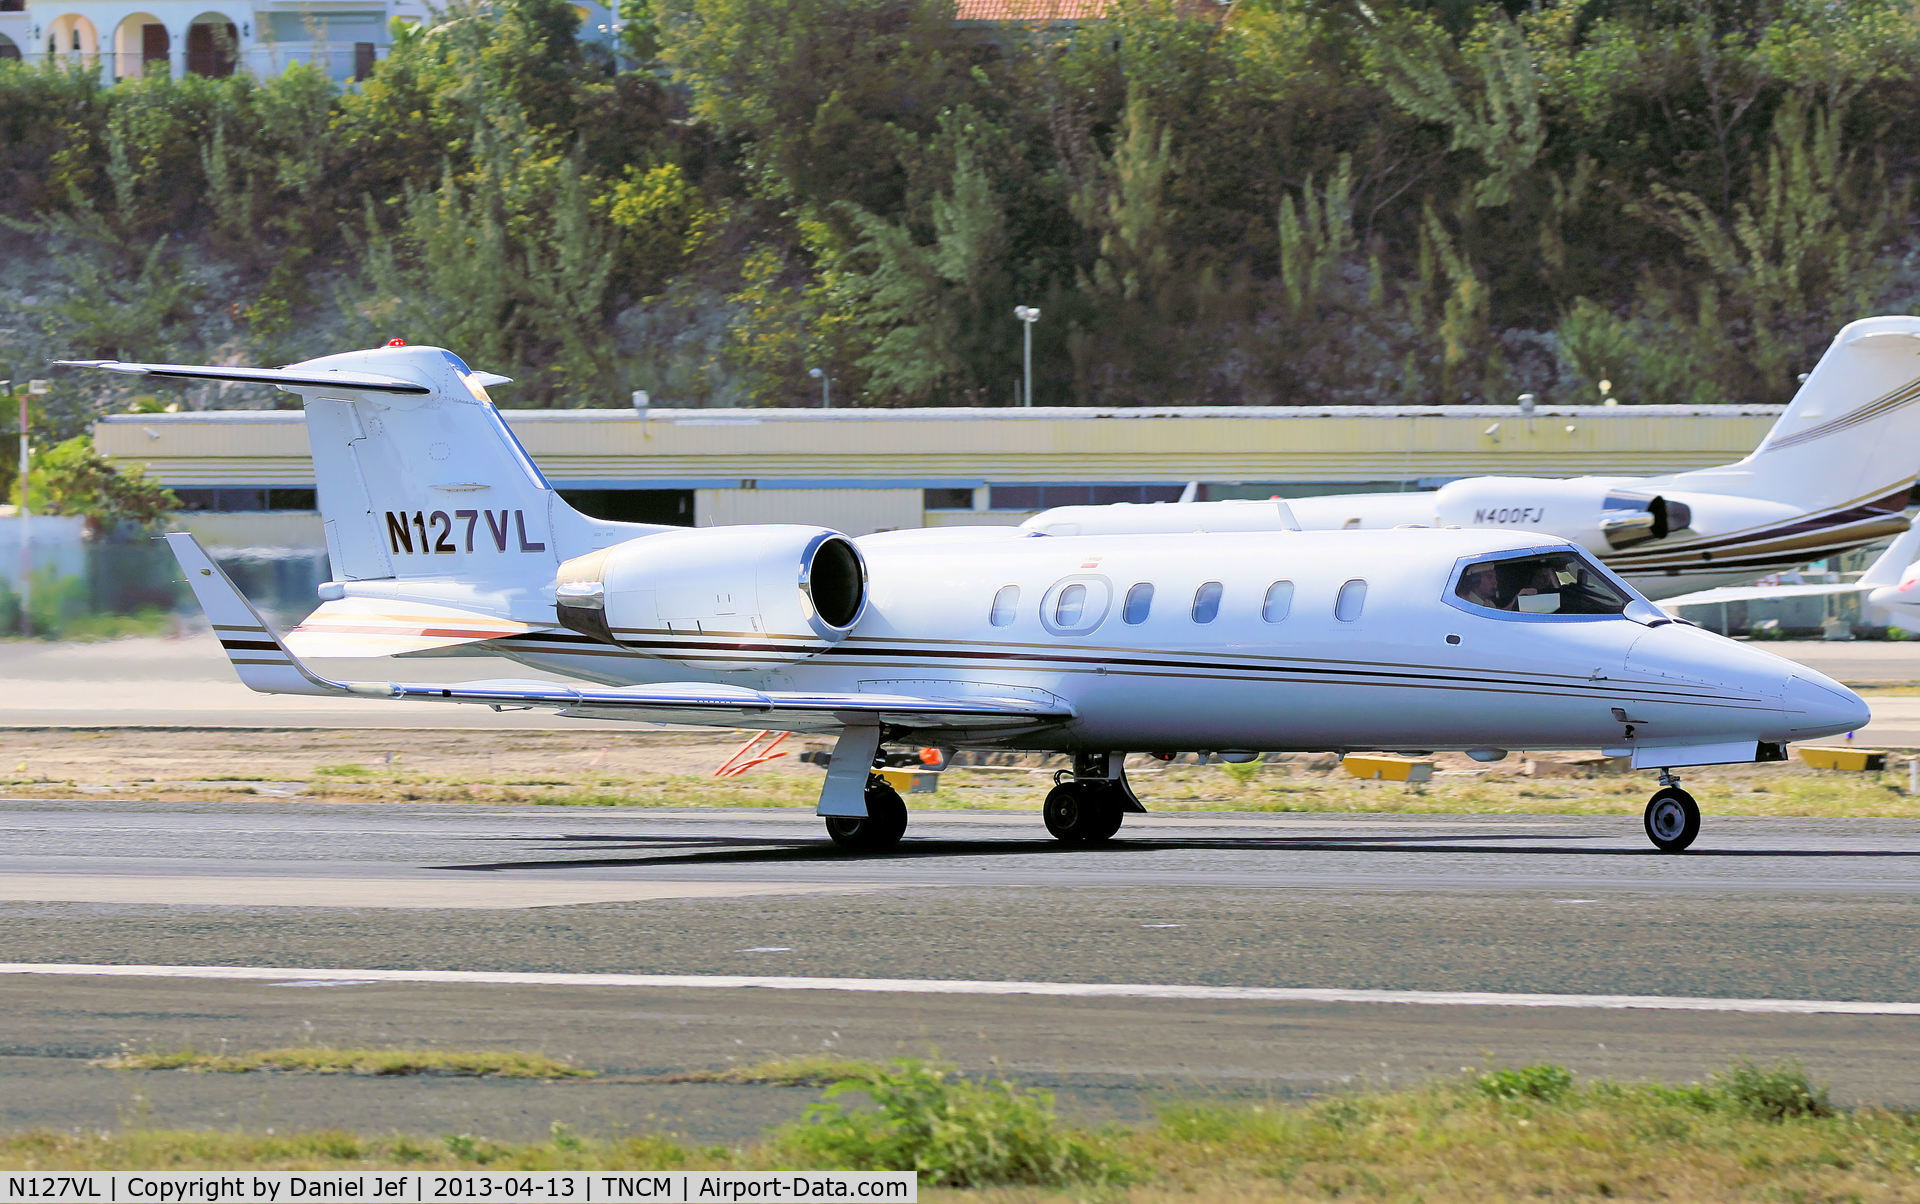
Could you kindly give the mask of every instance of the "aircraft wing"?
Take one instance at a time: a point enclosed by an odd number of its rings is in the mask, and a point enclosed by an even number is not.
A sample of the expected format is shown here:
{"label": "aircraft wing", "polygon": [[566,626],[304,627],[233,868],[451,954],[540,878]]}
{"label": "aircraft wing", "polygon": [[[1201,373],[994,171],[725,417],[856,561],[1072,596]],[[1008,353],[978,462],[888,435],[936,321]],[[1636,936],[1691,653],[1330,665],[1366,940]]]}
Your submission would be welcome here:
{"label": "aircraft wing", "polygon": [[256,368],[180,365],[99,360],[54,360],[54,366],[88,367],[127,374],[179,379],[206,379],[282,385],[331,386],[368,391],[426,395],[432,391],[429,386],[412,381],[375,374],[279,368]]}
{"label": "aircraft wing", "polygon": [[1801,597],[1836,596],[1867,593],[1878,587],[1873,583],[1853,582],[1765,586],[1727,587],[1701,591],[1660,600],[1658,606],[1670,610],[1675,607],[1742,601],[1768,600]]}
{"label": "aircraft wing", "polygon": [[541,681],[489,680],[450,684],[333,681],[314,672],[293,653],[190,533],[170,533],[166,538],[242,682],[256,692],[476,704],[501,709],[550,708],[565,716],[735,728],[744,726],[776,730],[835,731],[851,724],[884,724],[916,729],[1001,732],[1049,726],[1072,720],[1075,712],[1063,703],[1008,697],[941,698],[906,694],[763,691],[716,683],[662,683],[619,687],[583,686]]}

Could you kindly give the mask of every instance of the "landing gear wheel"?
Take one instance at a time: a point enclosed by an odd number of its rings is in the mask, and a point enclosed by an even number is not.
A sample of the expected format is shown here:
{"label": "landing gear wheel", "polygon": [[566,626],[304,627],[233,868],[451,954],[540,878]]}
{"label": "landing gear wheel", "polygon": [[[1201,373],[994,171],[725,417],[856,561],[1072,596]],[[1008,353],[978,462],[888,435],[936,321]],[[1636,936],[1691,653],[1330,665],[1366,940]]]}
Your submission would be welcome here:
{"label": "landing gear wheel", "polygon": [[877,775],[870,775],[865,791],[866,817],[828,816],[825,820],[828,835],[837,846],[850,851],[865,852],[885,852],[899,845],[908,823],[907,808],[897,791]]}
{"label": "landing gear wheel", "polygon": [[1121,792],[1106,781],[1068,781],[1056,785],[1048,795],[1043,808],[1043,818],[1049,833],[1061,841],[1072,844],[1097,844],[1110,840],[1119,829],[1123,820],[1125,799]]}
{"label": "landing gear wheel", "polygon": [[1690,794],[1676,786],[1667,786],[1656,792],[1649,802],[1644,814],[1644,827],[1653,845],[1664,851],[1677,852],[1687,849],[1697,837],[1701,822],[1699,807]]}

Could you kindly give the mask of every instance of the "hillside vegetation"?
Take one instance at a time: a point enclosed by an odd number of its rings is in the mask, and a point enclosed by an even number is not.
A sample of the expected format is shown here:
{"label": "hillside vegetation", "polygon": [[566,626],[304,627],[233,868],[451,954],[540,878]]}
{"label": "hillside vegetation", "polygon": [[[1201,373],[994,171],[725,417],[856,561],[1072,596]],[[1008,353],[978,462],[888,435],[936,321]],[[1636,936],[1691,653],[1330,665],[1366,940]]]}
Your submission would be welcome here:
{"label": "hillside vegetation", "polygon": [[[1222,7],[1119,0],[1107,18],[1072,27],[963,29],[948,0],[628,0],[618,49],[581,38],[563,0],[502,0],[452,11],[436,29],[404,29],[370,80],[344,89],[301,67],[269,80],[151,78],[102,88],[93,72],[0,62],[0,375],[36,376],[54,355],[283,362],[396,337],[451,346],[476,366],[517,377],[508,405],[620,405],[637,388],[668,404],[816,404],[821,367],[846,405],[1010,404],[1017,394],[1021,304],[1038,305],[1034,387],[1040,404],[1508,402],[1525,390],[1551,401],[1685,402],[1781,401],[1844,321],[1920,302],[1912,195],[1920,145],[1920,12],[1910,0],[1596,0],[1477,6],[1462,0],[1244,0]],[[96,380],[47,399],[47,412],[73,428],[101,396]],[[208,385],[186,405],[272,404],[263,391]]]}

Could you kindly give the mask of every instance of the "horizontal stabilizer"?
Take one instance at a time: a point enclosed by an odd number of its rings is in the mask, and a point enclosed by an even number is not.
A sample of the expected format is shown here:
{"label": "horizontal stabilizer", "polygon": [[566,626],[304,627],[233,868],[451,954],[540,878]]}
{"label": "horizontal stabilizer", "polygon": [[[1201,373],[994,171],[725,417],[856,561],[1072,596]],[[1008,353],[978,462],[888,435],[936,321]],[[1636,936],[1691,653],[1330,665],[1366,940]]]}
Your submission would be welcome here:
{"label": "horizontal stabilizer", "polygon": [[433,391],[426,384],[376,374],[287,368],[256,368],[135,363],[101,360],[54,360],[55,366],[86,367],[127,374],[168,378],[221,380],[287,386],[331,386],[345,389],[408,394],[427,394]]}
{"label": "horizontal stabilizer", "polygon": [[295,656],[309,658],[385,657],[435,651],[544,630],[534,625],[442,605],[351,596],[324,603],[284,636],[284,643]]}
{"label": "horizontal stabilizer", "polygon": [[713,683],[663,683],[617,687],[582,686],[540,681],[494,680],[449,684],[332,681],[313,672],[291,651],[190,533],[172,533],[166,537],[242,682],[256,692],[340,696],[486,705],[498,709],[551,708],[566,716],[695,725],[832,732],[853,723],[890,725],[913,729],[1024,729],[1064,723],[1075,715],[1064,703],[1000,697],[939,698],[908,694],[764,691]]}

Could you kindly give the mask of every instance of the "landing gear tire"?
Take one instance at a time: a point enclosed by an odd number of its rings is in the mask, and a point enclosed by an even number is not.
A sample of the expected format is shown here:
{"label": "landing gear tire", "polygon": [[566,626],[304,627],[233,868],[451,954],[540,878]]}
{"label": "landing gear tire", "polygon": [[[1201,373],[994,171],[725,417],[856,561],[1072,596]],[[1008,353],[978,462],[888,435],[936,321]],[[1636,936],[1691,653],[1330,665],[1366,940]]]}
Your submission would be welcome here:
{"label": "landing gear tire", "polygon": [[1103,843],[1111,839],[1120,828],[1124,816],[1125,798],[1119,789],[1104,781],[1067,781],[1056,785],[1048,795],[1043,808],[1043,819],[1050,834],[1065,843],[1087,845]]}
{"label": "landing gear tire", "polygon": [[900,843],[908,823],[908,811],[898,792],[878,775],[870,775],[865,791],[866,817],[829,816],[825,818],[827,832],[834,844],[849,851],[872,853],[891,850]]}
{"label": "landing gear tire", "polygon": [[1679,852],[1689,847],[1697,837],[1701,822],[1700,809],[1691,794],[1676,786],[1667,786],[1656,792],[1649,802],[1644,814],[1644,824],[1647,835],[1655,846],[1665,852]]}

